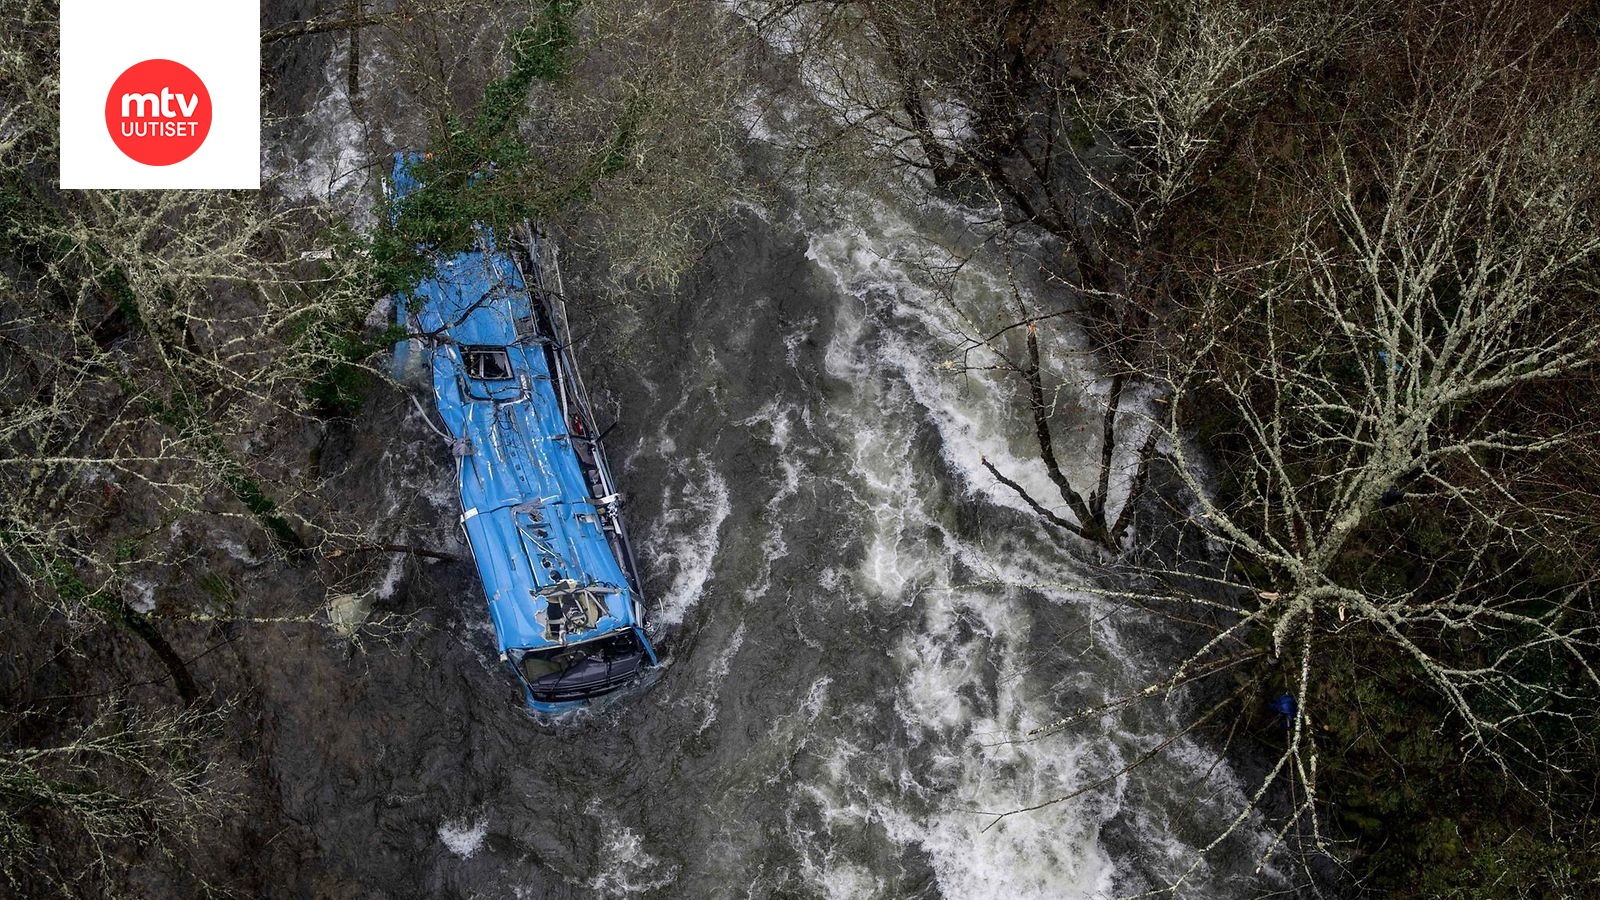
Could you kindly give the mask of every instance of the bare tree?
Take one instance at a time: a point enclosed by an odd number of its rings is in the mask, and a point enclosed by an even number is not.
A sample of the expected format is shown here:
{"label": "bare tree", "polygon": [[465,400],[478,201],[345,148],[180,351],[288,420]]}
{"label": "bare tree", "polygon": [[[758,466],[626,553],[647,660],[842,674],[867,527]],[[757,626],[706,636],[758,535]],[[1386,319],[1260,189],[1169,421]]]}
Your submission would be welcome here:
{"label": "bare tree", "polygon": [[[228,797],[202,748],[218,723],[218,714],[190,709],[175,713],[145,713],[108,704],[72,738],[50,746],[0,746],[0,871],[13,890],[37,890],[46,884],[65,892],[71,889],[63,874],[43,855],[42,836],[80,843],[87,852],[80,854],[98,878],[114,867],[117,850],[128,842],[167,844],[186,839],[227,812]],[[71,880],[78,881],[84,873],[74,872]]]}
{"label": "bare tree", "polygon": [[[989,239],[1005,247],[1014,231],[1045,232],[1056,241],[1057,259],[1034,259],[1045,279],[1066,290],[1067,299],[1052,308],[1031,309],[1019,291],[1006,307],[960,310],[972,327],[956,349],[959,370],[1001,369],[1017,377],[1022,408],[1057,497],[1032,497],[1014,476],[985,461],[992,474],[1050,524],[1118,554],[1145,481],[1139,473],[1116,509],[1107,510],[1111,482],[1128,464],[1116,453],[1119,434],[1150,431],[1123,416],[1126,387],[1144,385],[1155,364],[1153,332],[1165,301],[1157,286],[1167,223],[1211,176],[1243,122],[1338,51],[1368,15],[1361,5],[1333,13],[1301,4],[1265,10],[1218,2],[1137,5],[1099,13],[1070,13],[1027,0],[999,4],[901,2],[890,0],[842,4],[794,1],[741,6],[742,15],[798,61],[800,82],[834,112],[830,117],[793,119],[784,133],[790,150],[848,168],[868,158],[925,174],[935,183],[995,211]],[[1039,332],[1067,324],[1090,329],[1107,363],[1099,472],[1090,483],[1074,485],[1060,467],[1055,452],[1059,390]],[[1147,458],[1154,446],[1142,437],[1137,456]]]}
{"label": "bare tree", "polygon": [[[1600,347],[1586,299],[1596,291],[1595,86],[1554,46],[1572,17],[1508,2],[1384,10],[1191,2],[1080,12],[1024,2],[996,5],[790,2],[744,6],[745,17],[798,58],[801,79],[834,113],[786,120],[806,160],[863,157],[927,175],[929,182],[995,212],[984,235],[1006,249],[1012,231],[1048,233],[1060,259],[1028,260],[1065,295],[1057,307],[1029,308],[1019,300],[959,312],[971,327],[956,344],[953,369],[1009,371],[1056,497],[1033,496],[1015,474],[984,460],[991,474],[1048,524],[1123,555],[1121,571],[1136,587],[1072,586],[1208,628],[1190,657],[1141,690],[1072,713],[1026,739],[1239,673],[1250,687],[1193,716],[1191,727],[1256,717],[1265,683],[1291,684],[1283,750],[1206,853],[1282,796],[1290,803],[1269,854],[1305,829],[1309,848],[1328,850],[1318,778],[1320,680],[1329,656],[1352,644],[1382,646],[1441,699],[1440,727],[1463,735],[1462,752],[1528,784],[1567,765],[1552,736],[1591,729],[1598,697],[1593,557],[1572,542],[1579,491],[1539,483],[1555,458],[1585,459],[1594,423],[1541,415],[1529,397],[1594,366]],[[1052,375],[1049,328],[1083,322],[1108,368],[1098,479],[1074,485],[1057,462],[1061,377]],[[1137,495],[1154,467],[1172,473],[1194,505],[1180,511],[1208,542],[1215,564],[1160,562],[1127,537]],[[1353,56],[1372,71],[1344,119],[1303,123],[1287,138],[1263,111],[1292,109],[1314,75],[1350,76]],[[1420,550],[1388,530],[1396,506],[1445,519],[1459,539]],[[1129,433],[1144,436],[1129,501],[1107,510],[1107,476],[1129,465],[1114,449]],[[1529,576],[1559,546],[1583,555],[1557,573]],[[1132,384],[1158,395],[1152,408],[1125,407]],[[1407,580],[1372,562],[1404,555]],[[1169,735],[1136,759],[1174,747]]]}
{"label": "bare tree", "polygon": [[[1189,329],[1171,347],[1168,413],[1160,425],[1168,463],[1195,501],[1189,524],[1204,534],[1227,568],[1217,575],[1190,568],[1142,574],[1143,589],[1100,592],[1150,608],[1200,610],[1216,627],[1208,640],[1166,676],[1139,692],[1064,718],[1038,734],[1270,657],[1289,685],[1286,741],[1229,832],[1281,790],[1295,799],[1270,849],[1303,826],[1313,848],[1332,851],[1320,818],[1318,718],[1336,714],[1317,705],[1324,661],[1342,641],[1373,642],[1387,648],[1440,699],[1438,726],[1461,734],[1463,756],[1482,760],[1534,791],[1547,770],[1567,766],[1557,735],[1581,736],[1593,728],[1600,702],[1600,624],[1595,603],[1596,571],[1581,564],[1554,578],[1528,574],[1571,521],[1569,511],[1514,492],[1512,473],[1597,434],[1592,423],[1550,425],[1507,411],[1522,392],[1600,363],[1600,328],[1581,300],[1600,288],[1600,231],[1594,218],[1596,186],[1577,149],[1600,145],[1592,114],[1596,85],[1592,80],[1551,96],[1547,86],[1514,78],[1512,89],[1468,67],[1466,90],[1424,94],[1395,142],[1375,147],[1367,134],[1344,134],[1318,178],[1303,185],[1314,204],[1275,258],[1209,278]],[[1462,539],[1419,555],[1391,532],[1384,512],[1399,503],[1425,507]],[[1192,445],[1188,426],[1222,408],[1239,427],[1209,454]],[[1408,553],[1409,580],[1397,583],[1364,559]],[[1226,488],[1216,489],[1214,459],[1231,475]]]}

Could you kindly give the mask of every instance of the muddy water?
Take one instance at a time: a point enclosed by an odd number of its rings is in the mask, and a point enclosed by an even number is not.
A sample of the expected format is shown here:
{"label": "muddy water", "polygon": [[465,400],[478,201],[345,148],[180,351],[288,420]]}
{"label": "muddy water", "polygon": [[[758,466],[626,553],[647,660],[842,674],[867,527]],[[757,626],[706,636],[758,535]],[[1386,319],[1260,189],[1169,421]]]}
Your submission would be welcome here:
{"label": "muddy water", "polygon": [[[1095,897],[1139,890],[1182,872],[1239,795],[1238,783],[1202,746],[1186,743],[1131,776],[986,830],[992,812],[1040,802],[1113,773],[1175,722],[1181,709],[1092,723],[1042,742],[1007,743],[1030,727],[1138,684],[1171,654],[1158,628],[1063,585],[1097,577],[1089,551],[1045,529],[981,469],[984,455],[1032,486],[1048,484],[1015,414],[1014,384],[945,369],[960,319],[925,277],[923,261],[971,238],[962,215],[902,186],[863,200],[813,191],[740,213],[685,286],[639,306],[623,328],[604,301],[574,303],[573,324],[601,418],[620,422],[610,441],[639,541],[652,630],[665,659],[660,679],[640,696],[553,727],[522,714],[511,679],[495,659],[481,593],[468,564],[397,562],[373,575],[381,608],[415,614],[432,627],[386,649],[336,659],[285,639],[256,657],[266,756],[287,813],[315,836],[316,889],[335,896],[571,897]],[[353,432],[325,451],[325,461],[409,540],[461,551],[449,455],[397,391],[376,397]],[[312,173],[279,167],[283,192],[324,190],[370,132],[340,98],[336,47],[289,153],[313,153]],[[1084,478],[1096,463],[1099,380],[1069,329],[1050,348],[1065,400],[1059,440],[1070,472]],[[1241,897],[1257,840],[1250,837],[1194,871],[1192,896]],[[1008,302],[1004,262],[979,251],[952,289],[967,308]]]}

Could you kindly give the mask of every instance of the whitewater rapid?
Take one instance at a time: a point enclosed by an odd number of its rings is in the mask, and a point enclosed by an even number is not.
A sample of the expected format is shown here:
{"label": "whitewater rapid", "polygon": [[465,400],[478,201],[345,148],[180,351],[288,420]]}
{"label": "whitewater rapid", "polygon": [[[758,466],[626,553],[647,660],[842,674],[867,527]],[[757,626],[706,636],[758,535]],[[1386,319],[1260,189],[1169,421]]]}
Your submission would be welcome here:
{"label": "whitewater rapid", "polygon": [[[1069,304],[1027,273],[1029,245],[1000,249],[982,229],[982,215],[939,198],[914,178],[844,185],[812,172],[779,186],[771,202],[738,210],[699,270],[679,290],[638,303],[626,326],[606,314],[601,261],[570,257],[579,361],[600,408],[620,422],[611,442],[647,580],[648,620],[665,664],[660,682],[629,703],[554,729],[528,721],[489,648],[488,619],[469,567],[374,564],[369,593],[435,625],[427,644],[406,648],[370,697],[340,711],[395,744],[361,774],[395,797],[372,829],[327,827],[325,852],[374,889],[468,896],[1097,898],[1141,891],[1183,872],[1244,797],[1241,783],[1204,745],[1185,739],[1146,766],[1068,801],[992,824],[994,815],[1100,782],[1185,721],[1184,697],[1129,717],[1092,719],[1044,740],[1017,742],[1031,728],[1142,685],[1171,661],[1145,638],[1162,626],[1086,591],[1100,576],[1095,550],[1045,524],[981,466],[985,457],[1041,499],[1053,496],[1013,375],[951,366],[978,313]],[[368,225],[375,185],[346,177],[420,129],[391,121],[363,121],[345,93],[336,49],[299,130],[274,151],[271,183],[289,199],[341,198]],[[368,428],[401,428],[375,465],[373,535],[459,551],[448,453],[398,398],[374,403]],[[1062,468],[1077,485],[1094,483],[1106,383],[1084,337],[1065,317],[1043,332]],[[1198,866],[1184,897],[1243,897],[1260,829],[1248,829],[1241,846]],[[281,773],[291,798],[351,790],[310,766]],[[1131,387],[1122,447],[1137,447],[1148,396]],[[403,109],[404,86],[372,84],[362,110]],[[1132,466],[1125,448],[1115,456],[1110,508],[1120,507]],[[783,127],[783,109],[752,112],[770,137]]]}

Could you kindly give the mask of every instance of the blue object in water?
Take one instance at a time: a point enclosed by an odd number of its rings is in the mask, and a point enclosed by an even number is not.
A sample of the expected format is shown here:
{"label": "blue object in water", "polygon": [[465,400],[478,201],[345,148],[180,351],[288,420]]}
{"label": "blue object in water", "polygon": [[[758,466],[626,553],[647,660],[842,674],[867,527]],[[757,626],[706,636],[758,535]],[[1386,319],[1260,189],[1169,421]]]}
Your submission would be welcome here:
{"label": "blue object in water", "polygon": [[[437,411],[447,427],[459,477],[463,527],[484,588],[501,656],[516,675],[530,710],[553,714],[581,707],[640,680],[658,661],[643,628],[643,610],[637,568],[620,512],[621,504],[572,354],[552,247],[525,226],[503,251],[483,228],[474,249],[434,261],[434,272],[409,295],[394,298],[397,319],[411,337],[396,346],[396,373],[426,367]],[[420,186],[412,170],[416,154],[397,154],[393,173],[394,189],[400,197]]]}
{"label": "blue object in water", "polygon": [[1296,700],[1289,694],[1284,692],[1268,703],[1269,709],[1280,717],[1280,725],[1286,729],[1293,720],[1297,709]]}

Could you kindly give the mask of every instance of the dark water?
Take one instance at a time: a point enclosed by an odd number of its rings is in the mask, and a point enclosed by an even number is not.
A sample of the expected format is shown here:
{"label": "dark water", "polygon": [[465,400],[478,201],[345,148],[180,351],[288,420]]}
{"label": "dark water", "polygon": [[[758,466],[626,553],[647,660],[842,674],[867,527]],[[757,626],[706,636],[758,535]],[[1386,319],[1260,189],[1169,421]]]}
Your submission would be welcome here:
{"label": "dark water", "polygon": [[[813,191],[738,214],[689,281],[669,295],[635,298],[627,311],[583,289],[583,259],[569,265],[579,357],[602,418],[620,420],[610,442],[640,546],[652,630],[666,665],[644,694],[552,728],[522,714],[511,678],[494,658],[485,605],[469,564],[396,561],[369,585],[379,609],[416,614],[434,628],[362,654],[266,653],[258,674],[268,758],[286,813],[315,835],[319,890],[336,896],[571,897],[1093,897],[1135,890],[1182,872],[1240,790],[1208,751],[1187,742],[1127,779],[984,831],[985,815],[1061,795],[1118,769],[1171,725],[1170,713],[1095,723],[1039,743],[999,744],[1066,711],[1142,683],[1169,654],[1153,626],[1072,587],[1094,576],[1087,550],[1049,533],[980,468],[984,455],[1032,486],[1047,484],[1016,414],[1014,384],[945,369],[963,310],[1002,306],[1010,294],[1002,261],[978,253],[955,284],[952,308],[920,273],[941,245],[973,245],[960,211],[934,206],[905,185],[868,196]],[[417,543],[461,550],[450,456],[398,392],[372,403],[355,435],[329,448],[324,462],[380,501],[385,521]],[[1082,479],[1096,465],[1099,382],[1068,331],[1050,349],[1062,387],[1064,464]],[[359,161],[381,140],[354,126],[332,80],[307,84],[305,118],[288,153]],[[1245,896],[1236,872],[1255,861],[1238,851],[1195,872],[1193,896]],[[277,171],[284,192],[310,194],[322,171]]]}

